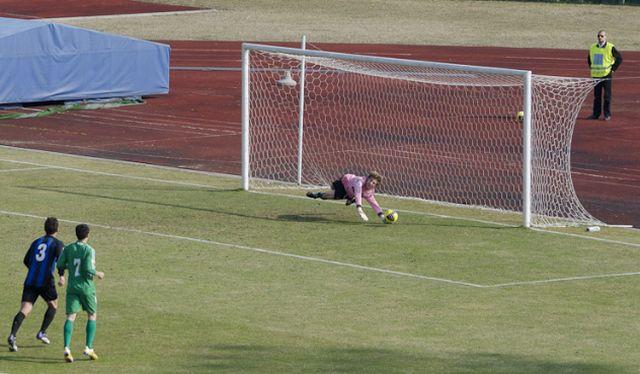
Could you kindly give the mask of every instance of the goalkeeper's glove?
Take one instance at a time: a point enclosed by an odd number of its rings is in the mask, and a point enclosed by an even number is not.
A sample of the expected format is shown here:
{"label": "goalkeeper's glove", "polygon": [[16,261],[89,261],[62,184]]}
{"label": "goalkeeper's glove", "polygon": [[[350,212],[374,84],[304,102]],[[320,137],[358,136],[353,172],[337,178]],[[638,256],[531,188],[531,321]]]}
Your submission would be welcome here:
{"label": "goalkeeper's glove", "polygon": [[362,208],[362,206],[357,206],[357,212],[361,219],[366,222],[368,221],[368,217],[367,216],[364,212]]}
{"label": "goalkeeper's glove", "polygon": [[382,223],[386,223],[385,217],[386,218],[383,212],[379,212],[381,213],[378,213],[378,217],[380,218]]}

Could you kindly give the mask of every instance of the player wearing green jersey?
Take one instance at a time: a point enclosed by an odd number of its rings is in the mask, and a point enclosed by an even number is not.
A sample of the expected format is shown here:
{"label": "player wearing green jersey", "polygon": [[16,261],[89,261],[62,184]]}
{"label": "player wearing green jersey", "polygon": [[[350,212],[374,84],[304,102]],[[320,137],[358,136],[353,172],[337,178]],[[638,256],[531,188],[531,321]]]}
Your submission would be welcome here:
{"label": "player wearing green jersey", "polygon": [[[67,319],[64,326],[64,353],[65,361],[70,362],[74,361],[70,348],[74,322],[77,314],[81,309],[87,312],[88,318],[86,329],[86,347],[83,354],[96,361],[98,357],[93,348],[93,341],[96,333],[97,305],[96,291],[93,281],[94,275],[103,280],[105,274],[95,269],[95,250],[87,244],[90,228],[85,224],[76,225],[77,242],[65,246],[59,259],[57,265],[59,275],[64,275],[65,269],[69,270],[66,297],[66,309]],[[60,285],[64,284],[63,280]]]}

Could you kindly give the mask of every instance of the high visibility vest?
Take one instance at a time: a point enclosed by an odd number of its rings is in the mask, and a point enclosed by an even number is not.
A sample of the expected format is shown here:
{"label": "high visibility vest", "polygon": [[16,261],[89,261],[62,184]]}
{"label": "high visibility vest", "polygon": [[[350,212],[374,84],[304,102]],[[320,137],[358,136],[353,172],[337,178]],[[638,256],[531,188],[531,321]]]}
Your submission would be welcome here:
{"label": "high visibility vest", "polygon": [[590,58],[591,64],[590,68],[591,72],[591,77],[595,78],[599,78],[604,77],[611,73],[612,66],[615,61],[612,51],[614,44],[607,42],[604,47],[600,48],[597,43],[593,44],[590,49]]}

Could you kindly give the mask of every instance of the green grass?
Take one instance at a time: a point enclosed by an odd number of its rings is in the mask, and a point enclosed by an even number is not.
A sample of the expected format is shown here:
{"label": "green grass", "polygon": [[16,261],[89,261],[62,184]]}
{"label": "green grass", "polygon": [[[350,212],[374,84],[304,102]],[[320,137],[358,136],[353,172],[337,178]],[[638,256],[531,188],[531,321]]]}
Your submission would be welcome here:
{"label": "green grass", "polygon": [[[1,147],[0,154],[0,226],[2,230],[0,329],[8,335],[12,318],[18,309],[25,269],[20,262],[30,242],[41,234],[44,217],[54,215],[62,220],[60,238],[70,243],[76,222],[88,222],[93,229],[90,243],[96,248],[98,268],[107,274],[97,285],[100,304],[96,348],[102,359],[65,364],[62,360],[62,311],[50,327],[51,346],[42,345],[34,339],[45,308],[41,300],[19,331],[19,353],[9,353],[3,337],[0,354],[0,372],[168,372],[342,372],[633,373],[640,369],[639,345],[640,275],[619,276],[501,286],[506,283],[543,281],[571,277],[607,275],[640,271],[640,233],[636,230],[610,229],[588,234],[574,228],[548,232],[517,228],[519,218],[502,214],[381,198],[383,205],[400,208],[399,224],[359,223],[354,210],[341,205],[302,199],[302,191],[290,192],[293,196],[241,192],[237,178]],[[86,316],[78,317],[73,342],[74,354],[81,356]]]}
{"label": "green grass", "polygon": [[[208,12],[127,17],[89,17],[67,18],[62,21],[71,25],[152,40],[215,40],[281,42],[285,41],[299,43],[303,34],[307,36],[307,47],[313,49],[315,43],[355,43],[429,45],[486,46],[525,48],[557,48],[583,50],[585,60],[588,48],[595,41],[598,28],[605,28],[610,42],[614,43],[621,52],[640,50],[640,40],[637,36],[640,32],[640,7],[587,4],[567,4],[508,1],[448,0],[350,0],[297,1],[285,0],[152,0],[157,3],[193,6],[212,10]],[[603,21],[594,23],[594,18]]]}

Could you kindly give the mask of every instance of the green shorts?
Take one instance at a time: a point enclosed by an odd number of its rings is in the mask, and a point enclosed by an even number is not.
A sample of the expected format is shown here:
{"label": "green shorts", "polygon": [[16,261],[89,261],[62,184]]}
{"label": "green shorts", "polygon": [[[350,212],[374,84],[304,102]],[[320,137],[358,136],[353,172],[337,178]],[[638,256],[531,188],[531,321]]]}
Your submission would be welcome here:
{"label": "green shorts", "polygon": [[83,294],[67,293],[66,298],[66,314],[73,314],[79,312],[81,309],[89,313],[93,314],[97,313],[97,298],[95,293],[87,294]]}

